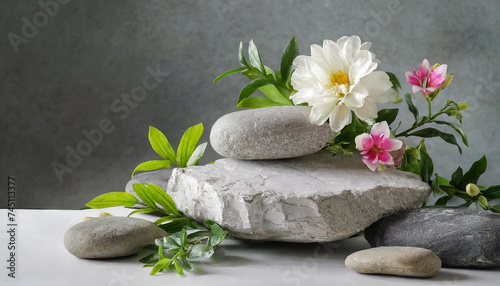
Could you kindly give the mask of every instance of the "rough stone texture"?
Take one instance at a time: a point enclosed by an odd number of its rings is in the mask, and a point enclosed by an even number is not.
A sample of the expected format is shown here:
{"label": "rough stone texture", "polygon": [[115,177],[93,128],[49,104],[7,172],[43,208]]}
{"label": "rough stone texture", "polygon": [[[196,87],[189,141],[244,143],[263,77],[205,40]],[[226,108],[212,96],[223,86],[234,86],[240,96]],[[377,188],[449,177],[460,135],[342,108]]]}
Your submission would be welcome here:
{"label": "rough stone texture", "polygon": [[[383,173],[372,172],[363,164],[360,157],[350,157],[338,155],[334,157],[328,152],[320,152],[313,155],[290,159],[267,161],[245,161],[226,158],[217,161],[212,165],[175,169],[166,189],[182,212],[193,218],[201,221],[207,218],[216,221],[230,233],[241,238],[261,240],[300,242],[319,242],[340,240],[356,234],[384,216],[403,210],[416,208],[430,193],[430,187],[413,174],[390,169]],[[151,172],[143,175],[140,180],[145,183],[158,180],[159,172]]]}
{"label": "rough stone texture", "polygon": [[163,237],[167,235],[165,231],[159,228],[149,221],[141,219],[126,217],[101,217],[84,221],[70,228],[64,235],[64,244],[67,250],[72,254],[81,258],[110,258],[126,256],[136,254],[140,249],[146,245],[154,242],[156,238]]}
{"label": "rough stone texture", "polygon": [[441,267],[441,259],[433,252],[426,249],[414,247],[379,247],[355,252],[348,256],[345,261],[346,267],[357,272],[367,274],[387,274],[403,276],[426,277],[430,277],[436,274]]}
{"label": "rough stone texture", "polygon": [[304,106],[280,106],[247,110],[230,113],[223,116],[216,121],[211,130],[210,139],[211,145],[216,152],[222,156],[229,158],[250,160],[292,158],[310,154],[320,151],[333,136],[333,132],[326,123],[321,126],[317,126],[310,123],[309,118],[311,108]]}
{"label": "rough stone texture", "polygon": [[409,246],[420,247],[432,250],[441,258],[444,267],[481,268],[500,267],[500,215],[494,214],[484,211],[463,208],[455,209],[433,208],[423,208],[406,213],[398,214],[382,219],[365,230],[365,237],[372,246]]}

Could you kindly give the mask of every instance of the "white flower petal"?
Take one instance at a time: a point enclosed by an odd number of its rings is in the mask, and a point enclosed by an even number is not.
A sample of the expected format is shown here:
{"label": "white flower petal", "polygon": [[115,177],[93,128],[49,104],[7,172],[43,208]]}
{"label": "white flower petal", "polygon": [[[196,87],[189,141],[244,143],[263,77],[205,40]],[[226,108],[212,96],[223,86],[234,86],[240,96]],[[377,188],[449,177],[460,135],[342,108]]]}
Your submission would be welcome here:
{"label": "white flower petal", "polygon": [[299,104],[306,103],[313,99],[315,96],[315,94],[313,90],[311,89],[300,89],[299,91],[290,97],[294,104]]}
{"label": "white flower petal", "polygon": [[324,46],[324,50],[327,60],[327,62],[332,73],[337,73],[339,70],[347,74],[348,69],[348,66],[346,60],[342,55],[341,53],[341,49],[337,44],[332,42],[328,45]]}
{"label": "white flower petal", "polygon": [[352,120],[352,116],[350,111],[346,106],[342,104],[337,104],[334,108],[330,115],[329,122],[330,127],[333,131],[338,132],[342,130],[346,125],[350,124]]}
{"label": "white flower petal", "polygon": [[325,57],[323,49],[321,46],[314,44],[310,46],[311,53],[311,57],[316,58],[326,59],[325,58]]}
{"label": "white flower petal", "polygon": [[374,71],[360,79],[360,80],[356,88],[364,87],[368,92],[370,99],[375,102],[384,103],[392,101],[396,99],[397,93],[392,87],[389,77],[385,72],[379,71]]}
{"label": "white flower petal", "polygon": [[351,92],[345,96],[343,102],[349,109],[353,109],[362,107],[365,102],[365,98],[367,97],[367,94],[365,93]]}
{"label": "white flower petal", "polygon": [[378,110],[376,104],[367,97],[363,106],[352,110],[355,112],[356,116],[362,120],[367,120],[372,118],[376,118]]}
{"label": "white flower petal", "polygon": [[347,40],[342,48],[342,49],[345,53],[348,65],[349,64],[350,65],[354,62],[356,54],[357,54],[360,49],[361,45],[361,41],[359,37],[357,36],[352,36],[347,38]]}
{"label": "white flower petal", "polygon": [[369,50],[372,44],[371,42],[365,42],[360,46],[360,50]]}
{"label": "white flower petal", "polygon": [[329,102],[331,103],[327,103],[317,104],[312,107],[310,115],[310,121],[311,123],[319,126],[326,122],[326,121],[330,115],[331,112],[334,107],[335,106],[333,102]]}

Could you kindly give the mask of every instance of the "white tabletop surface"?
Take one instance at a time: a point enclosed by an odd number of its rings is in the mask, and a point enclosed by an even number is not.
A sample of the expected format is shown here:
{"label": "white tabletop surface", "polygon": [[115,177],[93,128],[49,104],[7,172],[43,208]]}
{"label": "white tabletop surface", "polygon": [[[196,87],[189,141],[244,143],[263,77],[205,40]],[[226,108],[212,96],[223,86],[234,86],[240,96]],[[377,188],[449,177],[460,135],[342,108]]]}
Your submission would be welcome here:
{"label": "white tabletop surface", "polygon": [[[482,285],[497,285],[500,278],[500,269],[480,270],[453,269],[443,268],[433,278],[412,278],[383,275],[365,275],[356,273],[345,268],[344,261],[349,254],[369,247],[368,243],[360,236],[325,245],[315,244],[266,243],[242,241],[229,236],[220,246],[211,261],[197,265],[198,273],[188,273],[182,277],[174,273],[164,273],[154,276],[149,275],[150,268],[143,268],[136,255],[124,258],[101,260],[88,260],[75,257],[66,250],[63,244],[63,236],[66,230],[78,223],[86,216],[98,216],[101,210],[16,210],[16,278],[7,277],[8,252],[7,245],[9,240],[8,232],[7,209],[1,209],[0,256],[0,286],[23,285],[119,285],[123,286],[132,285],[302,285]],[[130,211],[119,207],[105,210],[113,215],[122,216],[127,215]],[[154,216],[138,215],[136,216],[154,221]]]}

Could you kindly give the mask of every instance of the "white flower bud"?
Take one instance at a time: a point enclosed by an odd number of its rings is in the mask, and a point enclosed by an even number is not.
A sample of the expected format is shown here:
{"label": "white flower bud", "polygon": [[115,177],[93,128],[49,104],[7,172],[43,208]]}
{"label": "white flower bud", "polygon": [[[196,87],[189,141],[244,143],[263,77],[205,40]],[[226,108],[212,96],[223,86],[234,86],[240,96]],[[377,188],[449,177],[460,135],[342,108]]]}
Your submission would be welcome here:
{"label": "white flower bud", "polygon": [[488,206],[488,201],[484,196],[480,196],[478,202],[479,200],[480,205],[484,207],[484,208],[488,208],[489,204]]}
{"label": "white flower bud", "polygon": [[476,184],[470,183],[468,185],[467,183],[466,190],[467,194],[468,194],[473,197],[478,195],[480,192],[480,191]]}

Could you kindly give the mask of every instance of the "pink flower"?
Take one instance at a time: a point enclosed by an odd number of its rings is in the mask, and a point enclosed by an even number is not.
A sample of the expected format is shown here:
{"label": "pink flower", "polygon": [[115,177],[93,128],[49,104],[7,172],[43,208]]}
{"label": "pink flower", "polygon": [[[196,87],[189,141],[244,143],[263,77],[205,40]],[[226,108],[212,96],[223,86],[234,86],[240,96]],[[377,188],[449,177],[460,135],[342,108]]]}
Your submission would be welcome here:
{"label": "pink flower", "polygon": [[413,68],[409,71],[405,73],[406,80],[412,87],[413,94],[414,93],[421,91],[425,99],[431,93],[441,86],[445,79],[447,70],[447,64],[440,65],[434,69],[432,69],[427,59],[424,59],[420,65],[419,69],[415,72]]}
{"label": "pink flower", "polygon": [[390,131],[387,122],[383,121],[384,122],[376,123],[372,128],[370,134],[366,133],[359,135],[355,138],[356,148],[361,151],[361,155],[364,155],[362,160],[372,171],[376,171],[377,167],[381,164],[386,166],[390,166],[396,164],[392,156],[389,152],[399,150],[403,147],[403,142],[399,140],[390,138]]}

